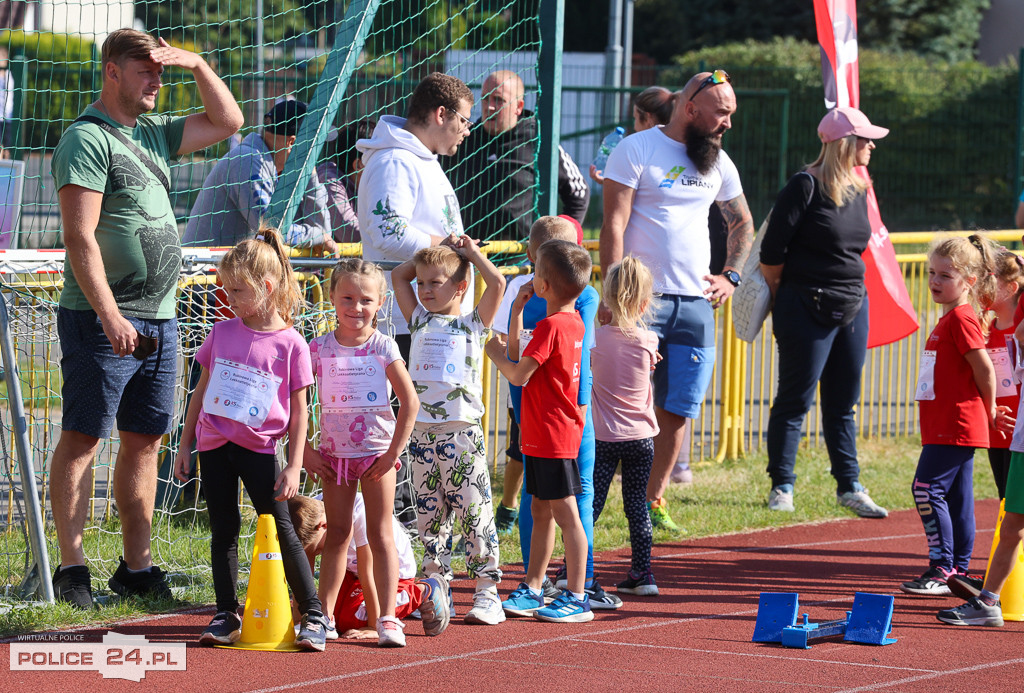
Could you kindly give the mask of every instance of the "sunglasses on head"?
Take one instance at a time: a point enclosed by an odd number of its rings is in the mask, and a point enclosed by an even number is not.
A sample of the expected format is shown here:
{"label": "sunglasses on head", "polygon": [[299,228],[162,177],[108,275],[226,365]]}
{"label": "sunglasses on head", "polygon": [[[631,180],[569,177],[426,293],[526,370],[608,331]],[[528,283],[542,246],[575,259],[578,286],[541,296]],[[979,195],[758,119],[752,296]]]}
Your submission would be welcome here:
{"label": "sunglasses on head", "polygon": [[689,99],[689,101],[693,101],[698,94],[707,87],[724,83],[731,83],[731,79],[727,72],[720,69],[716,69],[707,77],[703,80]]}

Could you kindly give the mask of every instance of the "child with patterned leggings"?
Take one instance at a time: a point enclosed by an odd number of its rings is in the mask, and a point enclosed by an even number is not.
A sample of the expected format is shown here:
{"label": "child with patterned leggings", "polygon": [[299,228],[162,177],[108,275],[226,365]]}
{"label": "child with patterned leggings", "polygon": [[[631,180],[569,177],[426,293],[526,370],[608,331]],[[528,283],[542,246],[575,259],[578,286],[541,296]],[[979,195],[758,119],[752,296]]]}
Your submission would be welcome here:
{"label": "child with patterned leggings", "polygon": [[591,355],[593,379],[592,406],[596,443],[594,474],[594,521],[599,520],[615,470],[621,461],[624,511],[628,521],[632,551],[631,568],[624,581],[617,585],[618,592],[643,596],[655,596],[659,593],[651,570],[652,526],[646,503],[646,489],[653,461],[654,447],[653,438],[659,431],[653,408],[653,392],[650,376],[657,359],[658,336],[646,328],[644,318],[653,298],[653,280],[649,270],[638,258],[627,256],[609,270],[604,282],[603,299],[612,314],[611,322],[597,329]]}
{"label": "child with patterned leggings", "polygon": [[[465,531],[467,573],[476,580],[474,604],[464,619],[469,624],[495,625],[505,620],[496,588],[501,576],[497,538],[481,419],[484,412],[482,385],[483,339],[494,318],[504,290],[504,278],[470,238],[452,236],[435,247],[420,249],[412,259],[392,271],[395,300],[409,324],[411,337],[410,372],[421,402],[410,444],[411,466],[417,501],[417,525],[424,548],[423,574],[438,573],[451,580],[451,550],[448,545],[456,515]],[[474,311],[462,314],[460,304],[469,286],[469,273],[475,265],[487,287]]]}

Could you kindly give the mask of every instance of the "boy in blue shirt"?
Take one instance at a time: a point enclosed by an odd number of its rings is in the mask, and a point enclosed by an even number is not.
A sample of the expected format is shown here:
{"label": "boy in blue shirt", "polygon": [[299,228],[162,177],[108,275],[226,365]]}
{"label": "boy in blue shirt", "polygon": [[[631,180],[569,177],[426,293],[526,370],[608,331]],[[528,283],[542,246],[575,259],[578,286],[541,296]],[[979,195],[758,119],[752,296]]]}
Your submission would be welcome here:
{"label": "boy in blue shirt", "polygon": [[[581,491],[576,496],[579,515],[587,537],[588,549],[586,568],[586,590],[592,609],[616,609],[622,607],[622,601],[616,595],[605,592],[596,581],[593,566],[593,501],[594,431],[589,409],[591,386],[589,349],[593,346],[596,313],[600,302],[600,296],[592,286],[587,285],[575,302],[575,309],[583,321],[585,329],[578,402],[584,413],[585,423],[577,459],[581,480]],[[561,240],[578,243],[582,241],[580,230],[564,217],[545,216],[538,219],[531,228],[527,256],[532,264],[536,263],[538,248],[549,240]],[[524,567],[528,569],[531,554],[532,518],[531,509],[532,495],[523,489],[519,513],[520,541]],[[495,331],[500,332],[510,321],[509,309],[521,285],[535,277],[530,274],[514,278],[509,283],[501,306],[495,319]],[[524,307],[522,317],[524,330],[532,330],[547,314],[547,302],[535,293]],[[564,565],[557,573],[554,583],[545,578],[545,598],[552,599],[559,595],[558,589],[566,586]],[[521,387],[509,386],[516,424],[521,421]],[[505,485],[518,485],[521,481],[521,465],[516,474],[510,472],[511,461],[506,469]],[[513,441],[510,446],[519,444]]]}

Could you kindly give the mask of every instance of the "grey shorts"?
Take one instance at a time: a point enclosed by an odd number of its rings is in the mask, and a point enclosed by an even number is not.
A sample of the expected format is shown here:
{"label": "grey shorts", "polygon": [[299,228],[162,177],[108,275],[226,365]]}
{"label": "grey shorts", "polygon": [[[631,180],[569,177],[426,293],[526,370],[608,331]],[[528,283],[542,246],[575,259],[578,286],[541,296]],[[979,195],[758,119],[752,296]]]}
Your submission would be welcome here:
{"label": "grey shorts", "polygon": [[61,358],[63,411],[62,428],[97,438],[108,438],[115,422],[118,430],[145,435],[164,435],[170,431],[174,422],[177,380],[178,340],[177,322],[175,318],[155,320],[126,316],[140,334],[158,338],[157,351],[142,361],[130,355],[121,358],[114,354],[96,312],[89,310],[72,310],[60,307],[57,316],[57,328],[62,354]]}
{"label": "grey shorts", "polygon": [[651,310],[650,327],[659,337],[658,349],[662,359],[655,368],[653,379],[655,405],[676,415],[688,418],[697,418],[713,374],[715,359],[715,327],[713,310],[706,298],[674,295],[662,295],[656,299]]}

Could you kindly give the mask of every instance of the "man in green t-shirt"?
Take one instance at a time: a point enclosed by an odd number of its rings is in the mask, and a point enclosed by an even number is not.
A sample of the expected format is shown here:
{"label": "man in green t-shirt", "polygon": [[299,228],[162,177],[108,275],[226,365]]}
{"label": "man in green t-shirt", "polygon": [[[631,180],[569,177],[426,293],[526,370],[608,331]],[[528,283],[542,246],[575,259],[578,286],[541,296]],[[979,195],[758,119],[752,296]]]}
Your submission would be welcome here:
{"label": "man in green t-shirt", "polygon": [[[157,477],[157,454],[162,436],[171,430],[174,417],[178,343],[174,301],[181,256],[176,220],[168,195],[169,161],[224,140],[243,126],[243,116],[232,94],[202,57],[135,30],[122,28],[110,34],[102,46],[103,85],[100,96],[65,132],[53,155],[52,168],[58,195],[66,249],[65,280],[57,319],[62,355],[62,430],[50,465],[50,496],[62,562],[52,578],[56,598],[84,609],[92,606],[91,579],[81,543],[90,500],[90,469],[101,439],[108,438],[116,420],[120,443],[113,473],[114,496],[122,526],[124,555],[108,585],[121,596],[172,596],[162,570],[151,563],[150,536]],[[146,116],[155,107],[164,67],[180,67],[192,73],[205,110],[185,117]]]}

